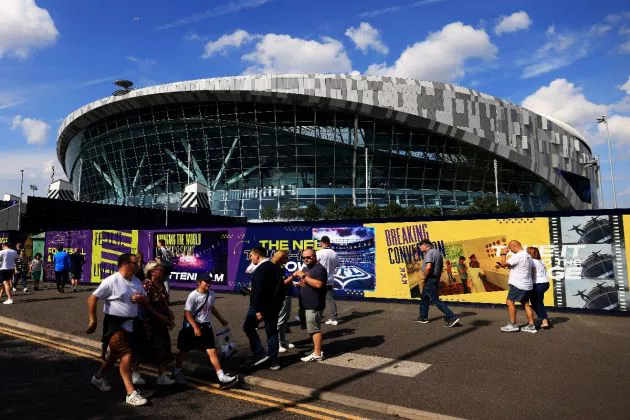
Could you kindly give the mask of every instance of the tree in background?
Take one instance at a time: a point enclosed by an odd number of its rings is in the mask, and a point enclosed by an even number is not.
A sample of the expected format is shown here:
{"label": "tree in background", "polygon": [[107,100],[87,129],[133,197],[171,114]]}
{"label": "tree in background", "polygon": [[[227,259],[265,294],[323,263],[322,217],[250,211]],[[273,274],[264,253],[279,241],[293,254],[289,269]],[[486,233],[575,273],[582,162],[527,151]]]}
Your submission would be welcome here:
{"label": "tree in background", "polygon": [[291,220],[298,219],[300,215],[300,211],[298,205],[296,201],[291,200],[283,203],[278,216],[282,219]]}
{"label": "tree in background", "polygon": [[305,208],[300,210],[299,213],[303,220],[312,221],[318,220],[322,219],[322,211],[319,206],[317,206],[314,202],[310,202]]}
{"label": "tree in background", "polygon": [[278,215],[278,213],[276,209],[272,207],[265,207],[261,212],[261,219],[264,220],[273,220],[277,219]]}

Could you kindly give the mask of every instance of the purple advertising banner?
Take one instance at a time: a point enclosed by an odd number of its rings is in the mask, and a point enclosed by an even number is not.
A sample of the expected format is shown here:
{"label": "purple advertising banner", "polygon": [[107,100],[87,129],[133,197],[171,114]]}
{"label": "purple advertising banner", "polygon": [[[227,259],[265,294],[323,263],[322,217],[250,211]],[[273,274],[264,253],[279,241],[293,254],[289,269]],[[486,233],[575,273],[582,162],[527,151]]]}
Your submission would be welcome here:
{"label": "purple advertising banner", "polygon": [[80,281],[83,283],[89,283],[92,279],[90,268],[92,264],[92,231],[87,230],[83,231],[56,231],[46,232],[44,266],[44,281],[55,281],[54,265],[53,256],[57,252],[57,248],[60,244],[70,255],[77,247],[84,256],[86,261],[83,266],[82,275]]}

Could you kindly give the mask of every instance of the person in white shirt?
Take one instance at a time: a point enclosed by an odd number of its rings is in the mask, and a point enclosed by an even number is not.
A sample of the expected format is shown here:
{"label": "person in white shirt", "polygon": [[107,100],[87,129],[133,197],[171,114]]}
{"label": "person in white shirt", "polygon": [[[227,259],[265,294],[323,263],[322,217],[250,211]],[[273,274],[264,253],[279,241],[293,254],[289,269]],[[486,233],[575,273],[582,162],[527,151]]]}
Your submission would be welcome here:
{"label": "person in white shirt", "polygon": [[323,236],[320,240],[321,248],[316,253],[318,262],[326,268],[328,278],[326,288],[327,289],[326,296],[326,305],[330,310],[330,318],[324,323],[328,325],[338,325],[339,322],[336,303],[334,299],[333,291],[335,282],[335,274],[338,263],[338,257],[336,252],[332,248],[331,242],[329,236]]}
{"label": "person in white shirt", "polygon": [[541,260],[541,256],[538,248],[534,247],[528,247],[527,251],[532,258],[535,270],[535,274],[534,278],[535,280],[532,299],[532,307],[541,323],[540,327],[547,330],[550,326],[550,322],[544,303],[544,295],[550,286],[546,268],[544,264]]}
{"label": "person in white shirt", "polygon": [[[530,302],[532,296],[534,267],[531,256],[523,248],[519,241],[513,240],[509,242],[507,248],[502,249],[500,254],[501,260],[496,265],[510,270],[508,279],[509,289],[506,303],[508,308],[509,318],[509,323],[500,329],[504,332],[515,332],[520,331],[532,333],[537,332],[534,322],[533,312]],[[521,328],[516,324],[516,316],[517,312],[515,302],[520,302],[525,310],[528,322],[528,325]],[[507,260],[507,255],[510,251],[514,254]]]}
{"label": "person in white shirt", "polygon": [[[2,251],[0,251],[0,277],[7,295],[7,300],[2,303],[8,305],[13,304],[12,293],[12,286],[11,281],[15,273],[16,261],[18,257],[18,253],[12,249],[10,244],[7,242],[2,245]],[[2,288],[0,288],[0,299],[2,296]]]}
{"label": "person in white shirt", "polygon": [[173,371],[173,377],[179,384],[185,384],[186,380],[182,373],[182,366],[189,351],[194,350],[199,350],[206,353],[219,379],[220,388],[224,389],[236,385],[239,377],[225,373],[222,369],[218,352],[215,346],[215,337],[211,323],[212,315],[225,327],[229,323],[224,319],[215,307],[216,298],[214,292],[210,290],[211,284],[211,275],[208,273],[201,276],[197,283],[197,288],[190,293],[186,299],[184,315],[184,324],[178,335],[177,342],[179,353],[176,358],[176,365]]}
{"label": "person in white shirt", "polygon": [[138,314],[138,304],[150,310],[145,290],[140,282],[134,275],[137,271],[136,256],[126,253],[119,256],[118,261],[118,272],[104,279],[88,299],[88,308],[89,322],[87,334],[93,333],[97,326],[97,320],[96,309],[98,300],[104,300],[103,357],[108,346],[109,354],[104,360],[98,371],[91,379],[91,383],[102,391],[110,391],[111,387],[108,383],[105,376],[109,368],[120,358],[119,369],[126,391],[126,403],[131,405],[138,406],[147,404],[147,400],[135,389],[132,378],[132,339],[134,320]]}

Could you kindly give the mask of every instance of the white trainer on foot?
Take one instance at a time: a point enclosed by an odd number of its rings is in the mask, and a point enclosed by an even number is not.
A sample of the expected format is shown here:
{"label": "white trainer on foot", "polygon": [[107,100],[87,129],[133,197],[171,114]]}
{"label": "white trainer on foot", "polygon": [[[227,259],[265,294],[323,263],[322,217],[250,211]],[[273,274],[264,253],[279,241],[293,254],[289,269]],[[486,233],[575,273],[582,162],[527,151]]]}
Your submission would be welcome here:
{"label": "white trainer on foot", "polygon": [[6,305],[13,304],[13,299],[8,299],[4,302],[2,303]]}
{"label": "white trainer on foot", "polygon": [[159,376],[158,375],[157,381],[157,385],[164,385],[164,386],[168,385],[172,385],[176,383],[176,381],[172,379],[171,379],[166,373]]}
{"label": "white trainer on foot", "polygon": [[278,349],[278,352],[281,353],[285,353],[289,350],[288,349],[284,347],[281,344]]}
{"label": "white trainer on foot", "polygon": [[132,383],[135,385],[145,385],[146,383],[146,381],[142,377],[139,372],[133,371],[132,372]]}
{"label": "white trainer on foot", "polygon": [[137,390],[133,390],[135,391],[126,396],[126,403],[133,406],[141,406],[146,405],[148,401],[143,397],[141,395]]}
{"label": "white trainer on foot", "polygon": [[96,378],[95,374],[91,379],[91,383],[95,386],[102,391],[106,392],[111,391],[112,387],[108,384],[107,380],[105,377],[101,378]]}
{"label": "white trainer on foot", "polygon": [[23,294],[24,293],[28,292],[29,289],[28,288],[24,288],[23,290]]}
{"label": "white trainer on foot", "polygon": [[325,322],[326,325],[331,325],[335,326],[339,324],[338,320],[334,319],[330,319]]}
{"label": "white trainer on foot", "polygon": [[318,356],[313,353],[311,353],[305,357],[301,358],[301,361],[306,362],[319,362],[323,360],[323,354],[319,356]]}
{"label": "white trainer on foot", "polygon": [[286,343],[286,347],[290,349],[295,348],[295,345],[292,343]]}

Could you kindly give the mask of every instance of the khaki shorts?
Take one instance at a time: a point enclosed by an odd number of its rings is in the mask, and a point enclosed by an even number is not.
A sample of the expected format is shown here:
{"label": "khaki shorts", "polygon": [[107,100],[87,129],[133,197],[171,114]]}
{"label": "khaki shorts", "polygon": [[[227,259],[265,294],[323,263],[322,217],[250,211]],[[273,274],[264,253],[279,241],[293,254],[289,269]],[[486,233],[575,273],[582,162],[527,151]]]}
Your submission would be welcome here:
{"label": "khaki shorts", "polygon": [[121,329],[113,334],[110,338],[109,343],[110,357],[114,360],[119,359],[126,355],[132,355],[132,349],[130,341],[130,333],[123,329]]}
{"label": "khaki shorts", "polygon": [[308,333],[313,334],[320,332],[321,322],[323,315],[323,311],[319,310],[313,310],[305,309],[306,328]]}

